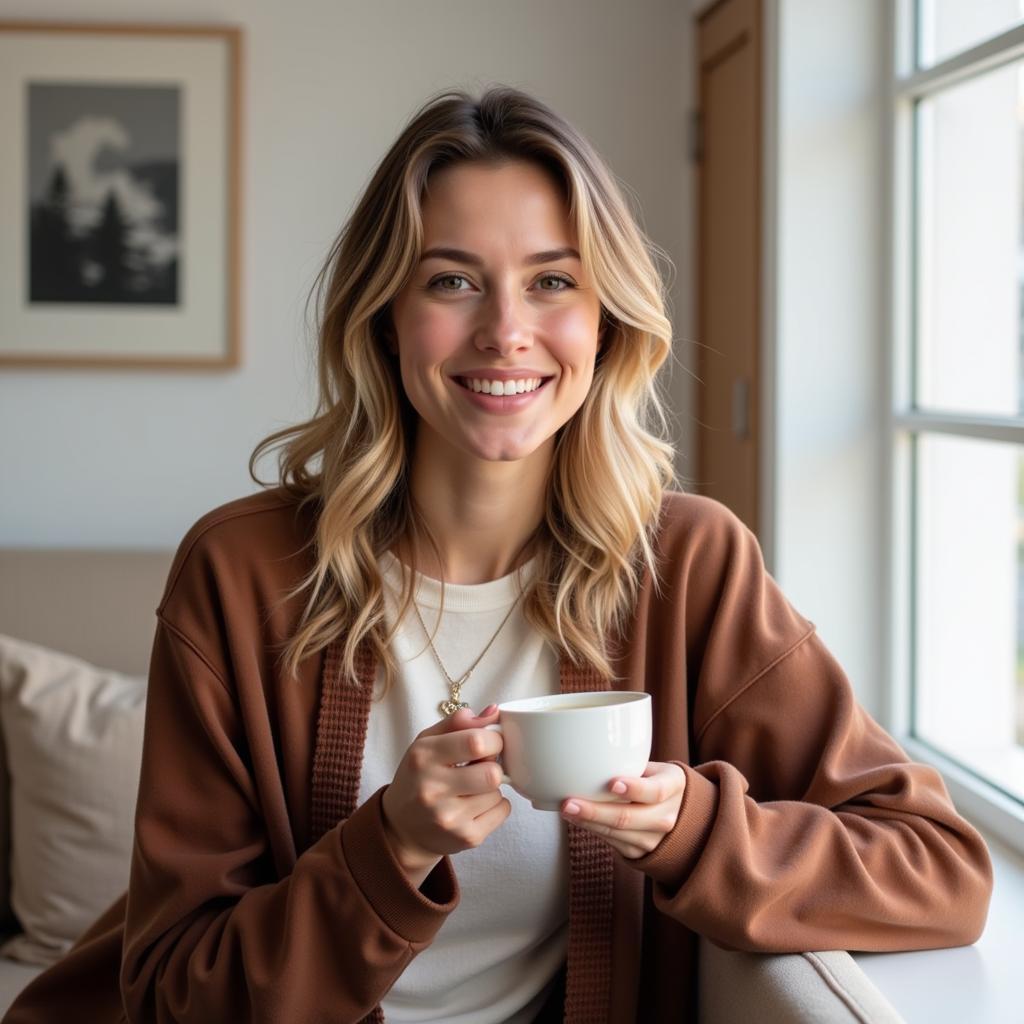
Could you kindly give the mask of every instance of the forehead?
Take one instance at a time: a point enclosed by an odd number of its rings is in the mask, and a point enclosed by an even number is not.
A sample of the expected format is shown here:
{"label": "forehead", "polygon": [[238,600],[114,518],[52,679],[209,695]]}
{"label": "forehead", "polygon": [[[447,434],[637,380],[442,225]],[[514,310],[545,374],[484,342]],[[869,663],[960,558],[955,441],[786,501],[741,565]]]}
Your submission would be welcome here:
{"label": "forehead", "polygon": [[558,183],[549,171],[525,160],[495,165],[461,163],[441,169],[430,176],[421,207],[425,243],[463,244],[478,239],[482,245],[496,232],[506,237],[520,238],[525,245],[544,240],[545,245],[565,244],[574,240],[575,235],[569,218],[568,207]]}

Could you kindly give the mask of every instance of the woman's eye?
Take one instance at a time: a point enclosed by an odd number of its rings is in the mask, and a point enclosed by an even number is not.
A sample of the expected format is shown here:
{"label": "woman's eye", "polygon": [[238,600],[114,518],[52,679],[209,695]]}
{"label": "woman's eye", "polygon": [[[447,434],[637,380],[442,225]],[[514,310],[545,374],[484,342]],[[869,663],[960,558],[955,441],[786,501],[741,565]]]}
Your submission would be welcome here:
{"label": "woman's eye", "polygon": [[541,290],[556,291],[560,291],[576,287],[571,280],[560,275],[549,274],[544,276],[539,280],[552,280],[560,282],[566,286],[566,289],[559,288],[555,289],[546,288]]}
{"label": "woman's eye", "polygon": [[[442,291],[457,292],[465,289],[459,288],[442,287],[442,282],[449,281],[468,281],[462,274],[446,274],[433,281],[429,287]],[[577,287],[570,279],[557,274],[546,274],[537,280],[541,281],[552,280],[561,283],[565,288],[541,288],[542,291],[553,291],[558,292]]]}
{"label": "woman's eye", "polygon": [[459,280],[463,281],[467,280],[461,275],[453,274],[449,274],[441,277],[432,282],[431,287],[444,291],[458,291],[463,289],[456,288],[438,287],[445,281]]}

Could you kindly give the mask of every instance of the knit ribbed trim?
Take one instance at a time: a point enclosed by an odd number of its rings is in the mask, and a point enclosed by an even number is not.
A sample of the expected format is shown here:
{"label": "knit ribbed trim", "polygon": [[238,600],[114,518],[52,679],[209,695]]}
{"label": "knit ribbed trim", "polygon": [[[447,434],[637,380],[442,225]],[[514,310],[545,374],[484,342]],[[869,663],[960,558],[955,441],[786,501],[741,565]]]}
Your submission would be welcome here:
{"label": "knit ribbed trim", "polygon": [[340,821],[347,819],[356,810],[363,754],[366,740],[375,669],[373,653],[367,644],[359,644],[355,657],[359,687],[343,686],[341,677],[342,643],[336,641],[329,644],[325,653],[320,704],[314,753],[311,808],[311,844],[316,842]]}
{"label": "knit ribbed trim", "polygon": [[[609,1018],[611,995],[612,944],[612,917],[614,854],[612,848],[594,833],[579,825],[568,823],[569,853],[569,930],[564,1023],[569,1024],[604,1024]],[[577,668],[563,655],[559,660],[562,693],[590,692],[610,689],[609,683],[591,666]]]}
{"label": "knit ribbed trim", "polygon": [[[343,639],[336,639],[326,648],[313,765],[311,824],[311,844],[317,841],[339,822],[348,819],[356,809],[376,665],[372,650],[365,641],[357,648],[355,659],[358,686],[343,686],[341,671]],[[363,1018],[361,1024],[385,1024],[382,1008],[378,1005]]]}
{"label": "knit ribbed trim", "polygon": [[[377,659],[365,639],[356,652],[357,687],[341,678],[341,658],[344,636],[329,643],[325,654],[313,765],[311,824],[311,845],[356,809]],[[612,962],[612,913],[614,854],[610,847],[586,828],[568,822],[569,858],[569,927],[564,1024],[603,1024],[609,1020]],[[576,667],[564,656],[559,658],[561,693],[607,690],[609,685],[592,666]],[[364,1017],[361,1024],[385,1024],[380,1004]]]}

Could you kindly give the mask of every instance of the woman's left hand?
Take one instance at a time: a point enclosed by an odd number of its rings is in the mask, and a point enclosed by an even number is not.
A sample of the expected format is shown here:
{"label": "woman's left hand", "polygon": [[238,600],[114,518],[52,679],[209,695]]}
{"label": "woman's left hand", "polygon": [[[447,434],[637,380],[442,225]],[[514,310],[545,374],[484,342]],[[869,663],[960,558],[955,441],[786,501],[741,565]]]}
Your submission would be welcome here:
{"label": "woman's left hand", "polygon": [[[641,778],[619,777],[611,781],[609,788],[615,794],[628,799],[630,803],[591,801],[573,797],[562,802],[562,819],[595,832],[627,859],[637,859],[652,851],[676,825],[686,782],[684,771],[674,763],[649,762]],[[574,805],[579,808],[577,814],[570,811]]]}

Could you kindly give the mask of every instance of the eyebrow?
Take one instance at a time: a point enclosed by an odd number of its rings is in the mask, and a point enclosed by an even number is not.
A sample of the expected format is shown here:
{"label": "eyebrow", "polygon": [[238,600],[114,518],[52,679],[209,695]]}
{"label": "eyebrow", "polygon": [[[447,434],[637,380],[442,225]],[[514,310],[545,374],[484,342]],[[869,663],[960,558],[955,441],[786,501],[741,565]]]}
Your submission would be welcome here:
{"label": "eyebrow", "polygon": [[[420,257],[420,262],[432,258],[444,259],[456,262],[481,267],[484,261],[477,255],[457,248],[445,247],[434,247],[424,251]],[[580,260],[579,252],[575,248],[569,247],[563,247],[539,252],[527,257],[523,265],[533,265],[557,261],[569,258]]]}

